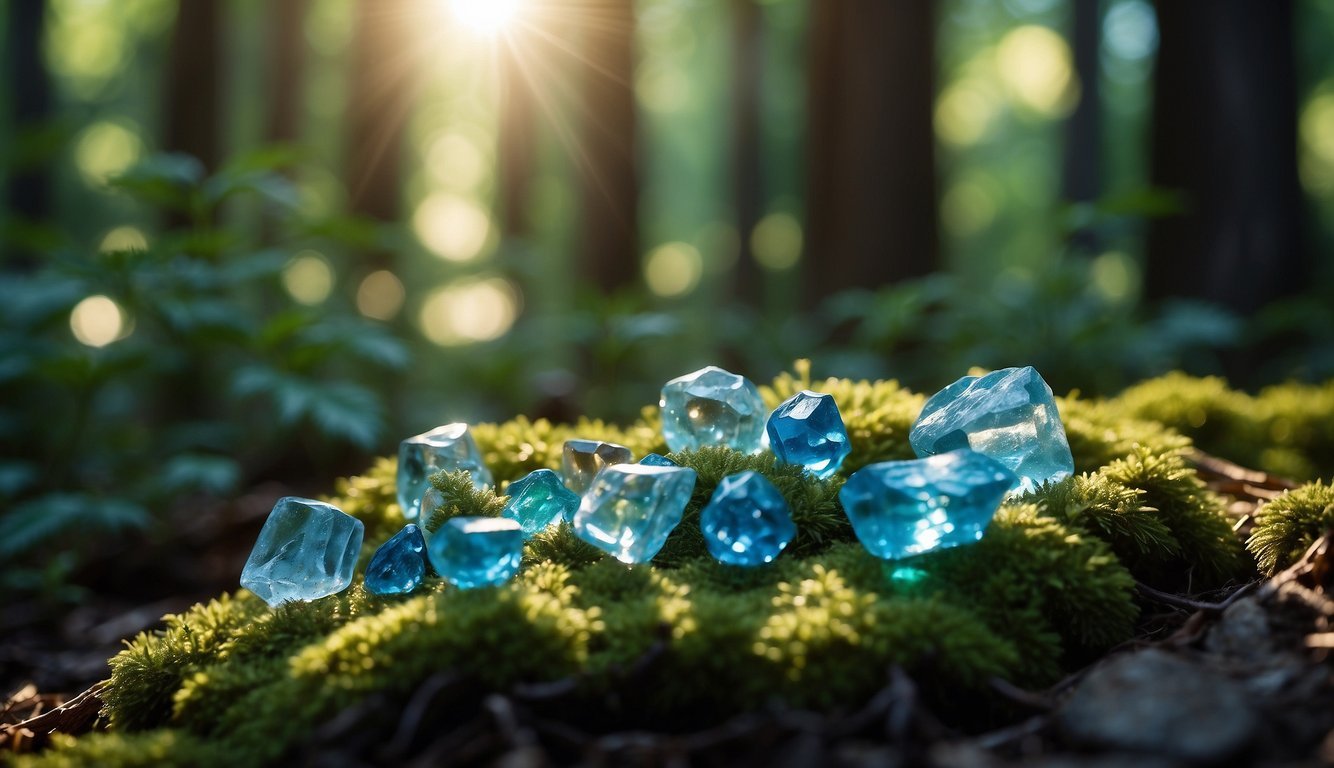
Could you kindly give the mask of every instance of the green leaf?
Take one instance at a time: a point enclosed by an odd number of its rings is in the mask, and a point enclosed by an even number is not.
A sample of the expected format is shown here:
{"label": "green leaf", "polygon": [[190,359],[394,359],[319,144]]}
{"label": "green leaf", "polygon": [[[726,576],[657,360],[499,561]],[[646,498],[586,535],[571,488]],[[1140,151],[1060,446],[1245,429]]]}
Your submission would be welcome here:
{"label": "green leaf", "polygon": [[235,460],[220,456],[194,453],[174,456],[161,468],[158,478],[160,489],[168,493],[206,492],[215,495],[222,495],[232,492],[238,484],[240,472],[239,465]]}
{"label": "green leaf", "polygon": [[305,422],[316,428],[324,436],[345,441],[361,448],[373,447],[383,428],[383,409],[376,395],[365,387],[345,382],[324,382],[260,366],[249,366],[238,371],[233,378],[232,392],[240,398],[261,397],[272,400],[277,409],[276,418],[283,426],[291,428]]}
{"label": "green leaf", "polygon": [[31,550],[41,544],[62,534],[77,538],[130,530],[141,530],[147,527],[151,519],[149,513],[141,506],[128,500],[116,498],[100,498],[84,494],[57,493],[39,497],[15,506],[0,521],[0,559],[6,559]]}
{"label": "green leaf", "polygon": [[123,173],[110,179],[109,185],[147,203],[173,211],[187,211],[192,210],[195,190],[204,179],[205,171],[203,166],[195,157],[178,153],[163,153],[148,156]]}

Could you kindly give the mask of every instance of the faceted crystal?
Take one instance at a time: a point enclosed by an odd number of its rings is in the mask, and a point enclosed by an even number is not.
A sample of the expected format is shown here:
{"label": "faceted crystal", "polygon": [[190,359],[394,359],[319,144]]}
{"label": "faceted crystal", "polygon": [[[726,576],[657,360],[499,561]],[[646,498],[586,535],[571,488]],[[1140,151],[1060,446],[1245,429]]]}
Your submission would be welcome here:
{"label": "faceted crystal", "polygon": [[340,592],[350,584],[364,536],[364,523],[329,504],[304,498],[284,497],[277,502],[267,519],[241,574],[241,585],[275,607],[286,601],[309,601]]}
{"label": "faceted crystal", "polygon": [[796,528],[791,518],[788,504],[776,488],[763,476],[753,471],[745,471],[724,477],[701,512],[701,528],[708,549],[715,559],[728,565],[750,566],[773,562],[796,534]]}
{"label": "faceted crystal", "polygon": [[492,476],[484,464],[479,450],[466,423],[452,423],[402,441],[399,448],[397,475],[397,497],[405,518],[411,521],[420,518],[420,499],[429,485],[428,477],[436,472],[464,470],[469,471],[475,485],[479,488],[493,484]]}
{"label": "faceted crystal", "polygon": [[757,388],[747,378],[710,366],[669,381],[662,389],[660,403],[664,438],[672,451],[692,450],[707,446],[724,445],[745,453],[757,453],[762,449],[765,409]]}
{"label": "faceted crystal", "polygon": [[679,465],[667,457],[657,453],[649,453],[637,462],[642,465],[653,466],[659,466],[674,467]]}
{"label": "faceted crystal", "polygon": [[822,479],[832,475],[851,451],[847,431],[837,405],[831,395],[812,392],[807,390],[798,393],[784,402],[769,416],[766,427],[771,449],[780,463],[804,466],[807,471]]}
{"label": "faceted crystal", "polygon": [[632,452],[624,446],[613,443],[578,439],[571,439],[564,443],[562,459],[562,473],[567,487],[576,494],[584,494],[600,471],[611,465],[631,463],[632,459]]}
{"label": "faceted crystal", "polygon": [[911,430],[909,439],[918,457],[925,457],[963,448],[971,448],[1002,463],[1017,475],[1014,491],[1027,492],[1047,481],[1058,481],[1070,476],[1074,469],[1073,459],[1064,429],[1050,388],[1032,366],[998,370],[980,377],[964,376],[929,399]]}
{"label": "faceted crystal", "polygon": [[924,459],[871,464],[853,473],[840,491],[840,500],[858,538],[867,550],[881,558],[898,559],[940,548],[952,547],[980,540],[1016,475],[998,462],[968,448]]}
{"label": "faceted crystal", "polygon": [[521,563],[524,539],[523,531],[518,522],[507,518],[473,517],[452,517],[431,535],[427,549],[430,561],[441,576],[459,588],[465,589],[503,584],[518,572]]}
{"label": "faceted crystal", "polygon": [[598,475],[593,485],[584,496],[573,520],[573,530],[578,537],[603,550],[625,563],[642,563],[651,560],[661,549],[671,532],[680,522],[694,488],[696,471],[682,467],[663,467],[635,464],[611,466]]}
{"label": "faceted crystal", "polygon": [[367,567],[363,583],[367,590],[378,595],[402,594],[412,592],[423,580],[426,570],[425,541],[421,530],[416,524],[409,524],[377,549]]}
{"label": "faceted crystal", "polygon": [[554,522],[563,518],[567,520],[571,519],[580,502],[579,496],[566,488],[557,473],[550,469],[538,469],[509,485],[507,489],[509,500],[502,512],[502,516],[518,521],[527,537],[541,531]]}

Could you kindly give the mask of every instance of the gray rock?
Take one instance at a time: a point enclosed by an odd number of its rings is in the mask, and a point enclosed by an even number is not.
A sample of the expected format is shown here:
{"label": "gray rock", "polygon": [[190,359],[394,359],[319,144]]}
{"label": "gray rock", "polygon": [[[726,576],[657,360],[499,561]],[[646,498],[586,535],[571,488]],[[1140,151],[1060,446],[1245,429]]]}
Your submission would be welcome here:
{"label": "gray rock", "polygon": [[1252,663],[1267,661],[1272,657],[1274,650],[1267,612],[1254,597],[1246,597],[1239,600],[1227,608],[1218,623],[1211,628],[1205,640],[1205,647],[1209,652]]}
{"label": "gray rock", "polygon": [[1136,654],[1117,657],[1089,674],[1057,711],[1057,725],[1068,740],[1082,747],[1149,754],[1196,763],[1215,763],[1236,755],[1252,742],[1259,722],[1242,687],[1218,672],[1159,650],[1147,650]]}

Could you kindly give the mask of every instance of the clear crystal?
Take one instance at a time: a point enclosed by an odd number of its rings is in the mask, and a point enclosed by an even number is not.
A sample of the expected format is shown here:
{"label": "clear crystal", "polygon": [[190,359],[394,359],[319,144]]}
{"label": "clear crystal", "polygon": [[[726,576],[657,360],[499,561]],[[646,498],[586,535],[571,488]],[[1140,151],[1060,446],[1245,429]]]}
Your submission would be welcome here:
{"label": "clear crystal", "polygon": [[440,575],[455,586],[464,589],[498,585],[510,580],[518,571],[521,564],[524,539],[523,531],[518,522],[507,518],[477,517],[452,517],[432,534],[427,547],[430,561]]}
{"label": "clear crystal", "polygon": [[676,462],[667,457],[657,453],[650,453],[639,460],[638,464],[650,466],[665,466],[670,467],[679,466]]}
{"label": "clear crystal", "polygon": [[494,484],[492,477],[484,462],[466,423],[451,423],[402,441],[399,447],[397,475],[397,499],[407,520],[412,521],[420,519],[421,499],[429,484],[429,477],[436,472],[465,470],[471,473],[474,484],[479,488]]}
{"label": "clear crystal", "polygon": [[566,486],[576,494],[583,494],[589,487],[597,475],[608,466],[630,463],[632,459],[632,452],[624,446],[613,443],[579,439],[571,439],[564,443],[562,458],[562,473]]}
{"label": "clear crystal", "polygon": [[784,402],[769,416],[766,427],[771,449],[781,463],[801,466],[814,475],[822,479],[834,474],[851,451],[847,430],[836,403],[831,395],[807,391],[798,393]]}
{"label": "clear crystal", "polygon": [[671,451],[693,450],[708,446],[726,446],[745,453],[758,453],[762,448],[766,410],[757,388],[747,379],[714,366],[710,366],[669,381],[662,389],[660,402],[663,435]]}
{"label": "clear crystal", "polygon": [[287,601],[309,601],[340,592],[350,585],[364,535],[363,523],[329,504],[305,498],[285,497],[278,500],[268,517],[241,574],[240,585],[275,607]]}
{"label": "clear crystal", "polygon": [[753,471],[746,471],[724,477],[701,512],[701,527],[708,550],[719,561],[729,565],[750,566],[772,562],[785,548],[796,534],[796,527],[792,520],[788,504],[779,491],[763,476]]}
{"label": "clear crystal", "polygon": [[578,537],[628,563],[647,563],[660,551],[670,534],[680,522],[694,488],[696,471],[683,467],[662,467],[637,464],[624,464],[610,467],[599,474],[582,500],[573,520],[573,530]]}

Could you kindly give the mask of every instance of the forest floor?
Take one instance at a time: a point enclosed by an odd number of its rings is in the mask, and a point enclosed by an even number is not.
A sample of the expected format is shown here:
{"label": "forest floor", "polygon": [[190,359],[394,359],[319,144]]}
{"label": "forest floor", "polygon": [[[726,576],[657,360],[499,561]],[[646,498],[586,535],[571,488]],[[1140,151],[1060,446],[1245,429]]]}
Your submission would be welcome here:
{"label": "forest floor", "polygon": [[[1139,587],[1143,609],[1136,638],[1045,691],[1020,690],[999,679],[991,686],[1015,714],[998,727],[968,733],[946,724],[958,720],[930,710],[907,673],[888,669],[884,687],[855,711],[830,715],[786,709],[752,712],[694,733],[592,732],[571,726],[561,714],[574,682],[519,688],[503,694],[479,690],[462,676],[430,677],[405,701],[370,699],[341,713],[312,736],[300,763],[462,765],[503,761],[507,766],[545,764],[924,766],[1302,765],[1334,762],[1334,532],[1314,544],[1300,562],[1272,579],[1236,585],[1213,595],[1176,595]],[[70,610],[56,611],[40,600],[8,606],[0,618],[0,754],[43,747],[52,731],[79,733],[101,726],[96,683],[109,675],[106,660],[120,648],[122,639],[157,626],[162,616],[235,587],[235,578],[278,488],[262,488],[231,503],[184,506],[171,537],[107,555],[88,569],[98,587]],[[1195,467],[1210,486],[1231,497],[1238,536],[1247,535],[1256,506],[1290,484],[1198,453]],[[640,664],[654,664],[653,651]]]}

